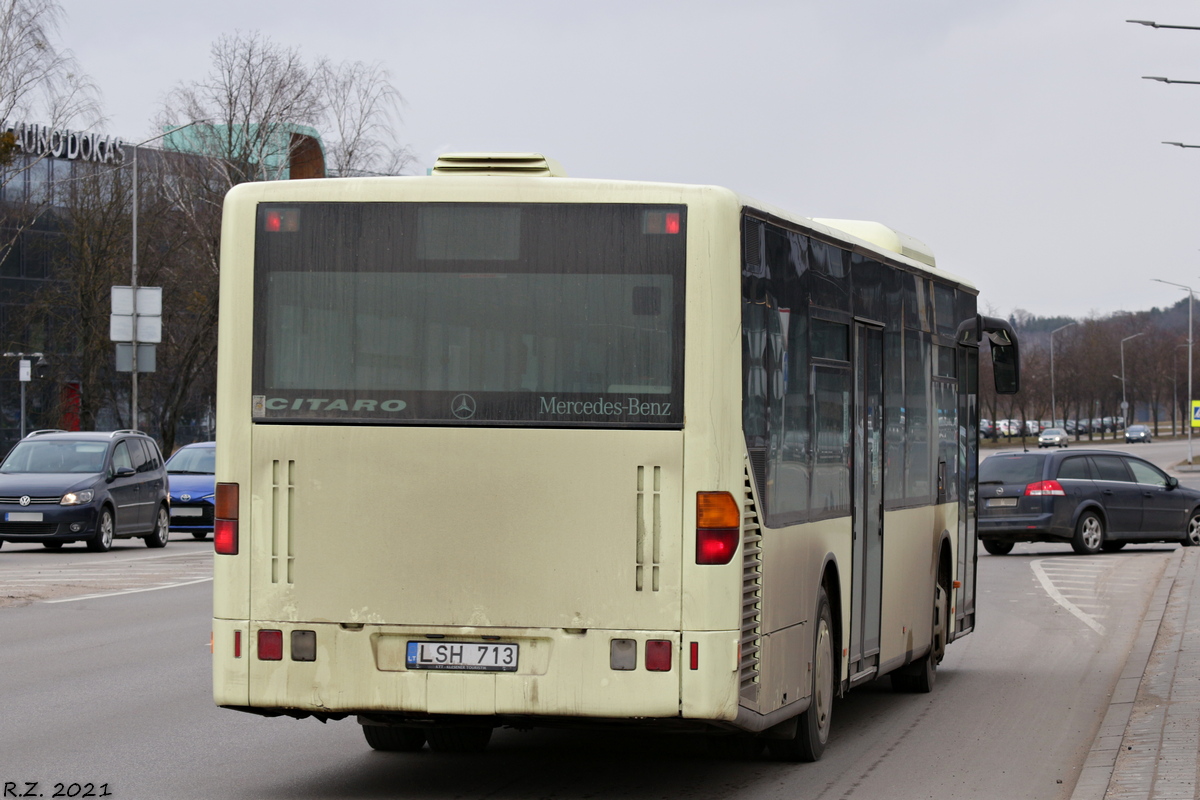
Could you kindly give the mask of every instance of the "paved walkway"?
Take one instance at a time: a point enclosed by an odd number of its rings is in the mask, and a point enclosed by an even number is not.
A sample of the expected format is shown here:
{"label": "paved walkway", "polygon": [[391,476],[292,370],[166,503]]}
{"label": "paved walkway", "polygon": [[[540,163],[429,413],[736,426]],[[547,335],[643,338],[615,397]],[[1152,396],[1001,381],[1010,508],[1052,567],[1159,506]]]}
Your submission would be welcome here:
{"label": "paved walkway", "polygon": [[1125,668],[1073,794],[1071,800],[1193,800],[1200,797],[1200,618],[1200,548],[1179,548],[1173,552],[1138,633]]}

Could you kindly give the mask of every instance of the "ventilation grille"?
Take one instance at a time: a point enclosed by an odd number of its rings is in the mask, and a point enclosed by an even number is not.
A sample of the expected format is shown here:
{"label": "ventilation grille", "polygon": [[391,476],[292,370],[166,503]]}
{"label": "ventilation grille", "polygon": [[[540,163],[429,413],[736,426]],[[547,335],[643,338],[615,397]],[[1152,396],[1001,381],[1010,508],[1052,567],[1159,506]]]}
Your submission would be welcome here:
{"label": "ventilation grille", "polygon": [[662,521],[662,466],[637,466],[637,504],[635,589],[640,592],[648,589],[657,593],[660,588]]}
{"label": "ventilation grille", "polygon": [[431,173],[435,175],[512,176],[547,177],[566,177],[566,172],[556,160],[535,153],[455,153],[440,155]]}
{"label": "ventilation grille", "polygon": [[295,462],[291,460],[286,461],[274,460],[272,464],[272,510],[271,543],[271,583],[293,583],[294,550],[291,523],[294,518],[294,472]]}
{"label": "ventilation grille", "polygon": [[743,275],[765,276],[765,271],[762,256],[762,241],[763,223],[748,217],[743,217],[742,243]]}
{"label": "ventilation grille", "polygon": [[761,632],[762,569],[761,548],[761,530],[749,470],[745,472],[742,535],[743,569],[742,612],[739,673],[740,677],[740,699],[756,704],[758,697],[760,666]]}

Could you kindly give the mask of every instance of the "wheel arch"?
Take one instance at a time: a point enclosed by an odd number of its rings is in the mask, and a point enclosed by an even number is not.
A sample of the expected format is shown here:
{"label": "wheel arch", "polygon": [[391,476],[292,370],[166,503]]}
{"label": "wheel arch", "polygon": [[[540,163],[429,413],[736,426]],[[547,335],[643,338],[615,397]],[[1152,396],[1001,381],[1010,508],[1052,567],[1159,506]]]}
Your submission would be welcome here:
{"label": "wheel arch", "polygon": [[836,557],[831,553],[827,553],[821,570],[821,586],[825,591],[828,601],[833,624],[835,668],[834,673],[837,677],[838,695],[843,697],[848,689],[848,679],[842,679],[843,649],[843,622],[844,618],[842,601],[840,573]]}

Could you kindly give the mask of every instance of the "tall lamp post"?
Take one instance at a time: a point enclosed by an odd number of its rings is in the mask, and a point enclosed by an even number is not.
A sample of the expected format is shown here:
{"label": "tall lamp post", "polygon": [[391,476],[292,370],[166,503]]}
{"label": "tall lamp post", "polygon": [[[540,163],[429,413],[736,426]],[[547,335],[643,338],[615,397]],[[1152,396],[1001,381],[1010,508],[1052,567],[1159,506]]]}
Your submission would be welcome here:
{"label": "tall lamp post", "polygon": [[1059,332],[1078,323],[1071,322],[1064,325],[1051,331],[1050,336],[1050,371],[1051,383],[1052,405],[1052,425],[1058,425],[1058,420],[1056,406],[1055,392],[1054,349],[1054,335]]}
{"label": "tall lamp post", "polygon": [[[1127,427],[1129,421],[1126,417],[1129,413],[1129,408],[1126,395],[1125,362],[1124,357],[1124,346],[1125,342],[1146,334],[1144,332],[1140,332],[1124,338],[1120,341],[1121,367],[1121,374],[1120,379],[1122,386],[1122,414],[1124,419],[1124,423]],[[1115,434],[1115,425],[1114,427],[1114,436]]]}
{"label": "tall lamp post", "polygon": [[[20,404],[20,438],[24,438],[26,434],[26,385],[32,377],[32,371],[37,369],[37,377],[44,377],[42,372],[48,365],[43,353],[39,352],[30,353],[16,352],[5,352],[4,357],[19,359]],[[37,363],[31,366],[29,359],[37,358]]]}
{"label": "tall lamp post", "polygon": [[1188,443],[1188,465],[1193,466],[1193,438],[1191,420],[1191,406],[1193,394],[1193,358],[1193,321],[1194,291],[1192,287],[1160,279],[1152,279],[1153,281],[1162,283],[1186,290],[1189,294],[1189,310],[1188,333],[1188,386],[1187,390],[1188,400],[1186,404],[1187,413],[1186,420]]}
{"label": "tall lamp post", "polygon": [[137,326],[138,250],[138,222],[139,192],[138,151],[142,146],[189,127],[208,122],[208,120],[193,120],[185,124],[172,128],[132,146],[132,241],[131,248],[132,254],[131,277],[132,310],[131,375],[130,424],[133,429],[138,429],[138,351]]}

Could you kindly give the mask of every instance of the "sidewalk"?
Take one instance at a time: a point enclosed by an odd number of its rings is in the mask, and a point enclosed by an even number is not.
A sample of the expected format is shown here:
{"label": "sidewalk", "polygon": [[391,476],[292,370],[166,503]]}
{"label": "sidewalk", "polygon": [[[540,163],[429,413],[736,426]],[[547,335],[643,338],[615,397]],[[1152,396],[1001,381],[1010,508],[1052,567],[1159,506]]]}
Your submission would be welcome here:
{"label": "sidewalk", "polygon": [[1200,761],[1200,548],[1188,547],[1173,552],[1150,604],[1101,726],[1070,800],[1127,800],[1135,798],[1150,800],[1192,800],[1199,797],[1198,768]]}

